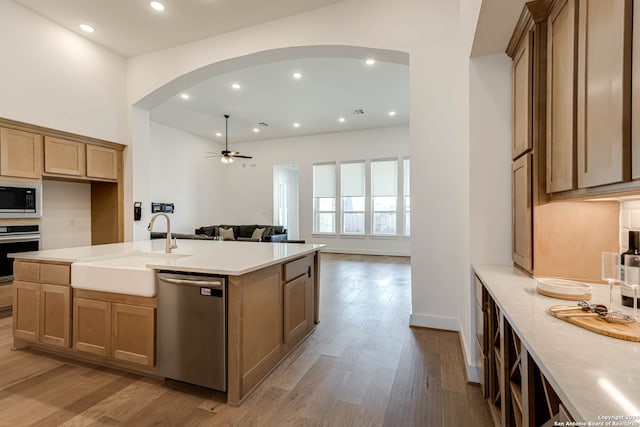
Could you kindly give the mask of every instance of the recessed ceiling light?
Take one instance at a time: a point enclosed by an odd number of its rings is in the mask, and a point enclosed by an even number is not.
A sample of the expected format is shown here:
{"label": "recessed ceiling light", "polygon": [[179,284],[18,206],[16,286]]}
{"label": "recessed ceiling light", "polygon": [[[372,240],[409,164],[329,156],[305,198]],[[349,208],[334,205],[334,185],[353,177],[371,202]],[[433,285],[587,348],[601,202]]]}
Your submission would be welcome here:
{"label": "recessed ceiling light", "polygon": [[341,117],[337,120],[340,122],[345,122],[345,118]]}
{"label": "recessed ceiling light", "polygon": [[260,132],[260,129],[256,128],[253,128],[253,132],[256,133]]}
{"label": "recessed ceiling light", "polygon": [[375,64],[376,60],[372,58],[365,60],[366,65],[372,66],[371,65]]}
{"label": "recessed ceiling light", "polygon": [[292,75],[294,79],[301,79],[302,75],[302,74],[298,72],[294,72]]}
{"label": "recessed ceiling light", "polygon": [[241,88],[240,84],[236,83],[234,83],[230,86],[235,90],[239,90]]}
{"label": "recessed ceiling light", "polygon": [[300,127],[300,123],[296,123],[298,122],[294,123],[293,122],[293,126],[297,128]]}
{"label": "recessed ceiling light", "polygon": [[80,28],[84,31],[88,33],[91,33],[95,31],[95,28],[90,25],[86,24],[80,24]]}
{"label": "recessed ceiling light", "polygon": [[180,97],[185,100],[186,100],[190,99],[190,95],[186,93],[182,93],[181,95],[180,93]]}
{"label": "recessed ceiling light", "polygon": [[389,111],[389,116],[395,116],[396,114],[396,112],[394,111]]}
{"label": "recessed ceiling light", "polygon": [[157,11],[163,11],[165,10],[165,6],[161,3],[157,1],[151,1],[150,4],[151,7]]}
{"label": "recessed ceiling light", "polygon": [[222,133],[218,132],[216,132],[215,135],[217,137],[221,137],[222,135]]}

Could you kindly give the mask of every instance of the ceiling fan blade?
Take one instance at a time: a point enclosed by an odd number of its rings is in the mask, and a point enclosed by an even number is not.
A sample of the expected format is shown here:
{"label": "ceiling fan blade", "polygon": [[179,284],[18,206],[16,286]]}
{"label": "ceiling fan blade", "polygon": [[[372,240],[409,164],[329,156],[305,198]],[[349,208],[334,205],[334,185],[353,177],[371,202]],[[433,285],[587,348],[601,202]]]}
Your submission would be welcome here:
{"label": "ceiling fan blade", "polygon": [[254,158],[252,156],[236,155],[233,157],[240,158],[250,159]]}

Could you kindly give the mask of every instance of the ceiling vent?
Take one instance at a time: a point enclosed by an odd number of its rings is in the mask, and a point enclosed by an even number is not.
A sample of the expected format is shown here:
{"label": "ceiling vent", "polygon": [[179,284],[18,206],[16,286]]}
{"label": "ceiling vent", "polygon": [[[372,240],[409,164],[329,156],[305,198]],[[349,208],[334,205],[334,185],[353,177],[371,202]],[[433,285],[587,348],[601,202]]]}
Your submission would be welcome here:
{"label": "ceiling vent", "polygon": [[364,110],[362,109],[354,109],[352,112],[352,114],[356,115],[360,115],[364,114]]}
{"label": "ceiling vent", "polygon": [[258,124],[259,126],[268,127],[269,125],[267,123],[263,122],[259,122]]}

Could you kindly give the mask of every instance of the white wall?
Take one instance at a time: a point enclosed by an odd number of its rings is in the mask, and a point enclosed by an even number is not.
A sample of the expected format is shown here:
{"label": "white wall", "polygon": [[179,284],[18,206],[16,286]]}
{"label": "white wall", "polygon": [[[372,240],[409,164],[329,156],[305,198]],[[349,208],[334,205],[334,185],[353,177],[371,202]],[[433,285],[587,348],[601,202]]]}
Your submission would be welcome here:
{"label": "white wall", "polygon": [[224,169],[224,180],[228,203],[225,210],[222,223],[264,223],[271,224],[273,220],[273,165],[277,164],[294,163],[298,164],[299,204],[299,238],[310,242],[327,244],[327,249],[335,252],[404,255],[409,255],[409,240],[401,237],[393,238],[320,237],[311,235],[313,216],[312,209],[313,187],[312,164],[331,161],[369,160],[380,158],[398,157],[400,161],[407,156],[409,145],[407,126],[397,126],[357,131],[321,134],[308,136],[237,144],[239,151],[251,154],[254,158],[245,162],[239,159],[232,165]]}
{"label": "white wall", "polygon": [[[150,201],[174,203],[176,212],[171,215],[172,232],[185,233],[193,233],[195,228],[209,224],[212,218],[221,218],[224,206],[227,202],[225,195],[226,184],[222,182],[222,171],[224,167],[217,158],[206,158],[208,152],[217,152],[222,149],[218,143],[151,121],[150,133],[151,151],[148,161],[150,165],[149,196],[150,200],[143,204],[143,218],[141,222],[145,229],[151,214]],[[154,232],[167,230],[162,219],[154,225]]]}
{"label": "white wall", "polygon": [[[504,53],[470,59],[469,68],[470,199],[470,256],[472,264],[511,264],[511,113],[511,60]],[[463,336],[464,352],[467,363],[467,371],[470,379],[477,379],[478,374],[476,368],[478,356],[474,342],[475,317],[471,315],[475,309],[473,290],[473,276],[470,268],[465,286],[461,291],[460,308],[460,331]]]}
{"label": "white wall", "polygon": [[[412,324],[450,329],[459,329],[459,300],[461,289],[468,288],[469,270],[469,169],[468,118],[468,35],[461,36],[459,2],[447,0],[399,0],[392,2],[384,0],[349,0],[323,8],[168,49],[132,58],[128,62],[128,98],[131,105],[166,85],[166,97],[208,76],[204,72],[208,65],[259,52],[296,46],[359,46],[408,52],[410,56],[410,152],[413,164],[421,166],[411,168],[412,194]],[[301,211],[301,220],[310,214]],[[301,173],[300,186],[306,185]],[[139,148],[134,140],[134,151]]]}
{"label": "white wall", "polygon": [[0,117],[6,118],[126,144],[129,138],[127,128],[125,86],[126,62],[124,58],[37,15],[9,0],[0,0],[0,49],[2,56],[0,71]]}
{"label": "white wall", "polygon": [[86,183],[67,182],[44,180],[42,193],[43,199],[43,215],[41,225],[41,249],[51,249],[91,245],[91,185]]}

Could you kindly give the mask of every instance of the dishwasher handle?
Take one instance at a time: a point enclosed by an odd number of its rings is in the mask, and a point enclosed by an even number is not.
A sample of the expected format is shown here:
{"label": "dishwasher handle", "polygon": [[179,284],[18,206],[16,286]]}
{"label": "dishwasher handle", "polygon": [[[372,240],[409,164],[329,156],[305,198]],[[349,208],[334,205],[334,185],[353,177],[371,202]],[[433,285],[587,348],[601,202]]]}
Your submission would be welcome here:
{"label": "dishwasher handle", "polygon": [[218,280],[213,281],[193,280],[182,279],[178,279],[167,277],[160,276],[159,279],[162,281],[172,284],[184,285],[193,286],[213,288],[219,287],[222,288],[223,286],[223,282]]}

